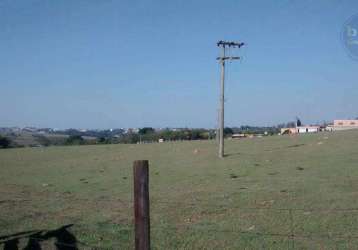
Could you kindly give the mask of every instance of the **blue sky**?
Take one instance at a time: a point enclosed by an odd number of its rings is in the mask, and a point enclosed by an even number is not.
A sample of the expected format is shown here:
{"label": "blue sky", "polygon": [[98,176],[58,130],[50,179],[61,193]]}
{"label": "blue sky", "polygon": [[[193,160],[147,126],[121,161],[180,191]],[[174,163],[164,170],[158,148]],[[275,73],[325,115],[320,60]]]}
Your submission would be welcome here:
{"label": "blue sky", "polygon": [[226,103],[226,122],[227,126],[252,125],[271,125],[292,120],[298,115],[305,124],[340,118],[353,118],[358,116],[358,91],[357,72],[358,62],[351,59],[343,48],[340,36],[343,25],[348,18],[358,12],[358,2],[333,0],[289,1],[259,1],[255,0],[241,1],[176,1],[107,1],[0,0],[0,126],[31,126],[65,128],[71,127],[87,128],[140,127],[146,126],[161,127],[215,127],[217,122],[220,68],[215,59],[219,53],[215,43],[219,40],[239,40],[248,44],[235,53],[243,57],[241,61],[227,64]]}

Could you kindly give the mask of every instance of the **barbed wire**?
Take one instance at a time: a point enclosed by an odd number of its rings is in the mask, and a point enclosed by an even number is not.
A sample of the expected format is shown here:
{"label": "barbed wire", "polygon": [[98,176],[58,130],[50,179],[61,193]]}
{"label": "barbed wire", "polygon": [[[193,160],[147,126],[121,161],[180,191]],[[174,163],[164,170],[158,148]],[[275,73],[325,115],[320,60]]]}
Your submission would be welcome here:
{"label": "barbed wire", "polygon": [[[150,200],[150,205],[154,206],[158,204],[163,205],[179,206],[177,205],[192,206],[205,205],[204,208],[224,208],[229,205],[231,210],[233,208],[241,210],[266,210],[289,211],[308,211],[313,212],[317,211],[318,212],[358,212],[358,207],[352,207],[348,208],[340,207],[325,208],[303,207],[270,207],[265,204],[256,207],[252,206],[233,206],[232,202],[235,201],[231,200],[227,203],[216,204],[212,205],[208,204],[214,202],[214,200],[204,200],[200,199],[192,202],[161,201],[155,200]],[[101,199],[97,200],[84,198],[75,199],[73,200],[80,201],[97,201],[120,202],[127,205],[128,208],[133,208],[133,202],[131,201],[128,202],[120,201],[117,199]],[[15,199],[11,200],[9,199],[0,201],[4,203],[9,202],[7,203],[28,202],[36,202],[36,200],[30,199]],[[270,200],[262,200],[258,203],[270,203]],[[39,201],[43,202],[43,199],[39,199]],[[223,200],[221,201],[227,202],[227,200]],[[257,202],[253,202],[257,204]]]}
{"label": "barbed wire", "polygon": [[[221,233],[232,233],[246,235],[253,235],[263,237],[276,237],[287,238],[291,239],[291,238],[314,239],[324,239],[343,240],[347,240],[358,239],[358,235],[354,235],[346,236],[332,233],[316,234],[308,234],[286,233],[269,233],[254,231],[246,231],[223,229],[195,228],[192,228],[196,231],[210,232]],[[108,247],[101,246],[97,245],[92,245],[85,243],[81,241],[77,241],[73,244],[65,243],[66,242],[55,241],[54,244],[59,245],[76,248],[79,245],[93,249],[108,249]],[[184,228],[178,226],[174,228],[165,227],[154,229],[152,227],[151,231],[168,231],[166,230],[177,231]],[[32,240],[39,242],[49,241],[50,240],[45,240],[41,238],[31,237],[23,237]],[[15,239],[11,239],[9,240],[0,242],[0,245],[13,240]],[[117,245],[111,244],[112,248]],[[190,229],[187,226],[186,229]]]}
{"label": "barbed wire", "polygon": [[[358,239],[358,235],[344,235],[333,232],[328,232],[317,234],[318,233],[305,234],[295,233],[293,230],[292,219],[290,232],[286,233],[263,232],[257,231],[248,231],[236,229],[228,229],[212,228],[207,226],[189,225],[180,224],[174,225],[167,225],[159,227],[152,227],[151,230],[153,233],[157,231],[171,231],[176,232],[179,230],[192,230],[198,232],[230,233],[241,235],[249,235],[259,237],[273,237],[286,238],[291,240],[294,249],[294,245],[295,239],[308,239],[312,240],[319,239],[344,240],[349,241],[354,239]],[[76,249],[80,249],[79,246],[85,247],[83,249],[91,249],[95,250],[108,249],[121,249],[120,245],[114,244],[108,244],[107,246],[93,245],[78,240],[74,243],[69,243],[63,242],[56,240],[53,244],[71,248]],[[4,244],[10,241],[22,238],[23,239],[35,240],[39,243],[51,240],[52,239],[46,239],[39,237],[35,237],[30,235],[30,236],[17,237],[8,239],[6,240],[0,241],[0,245]]]}
{"label": "barbed wire", "polygon": [[[311,234],[287,233],[270,233],[255,231],[236,230],[232,229],[233,230],[227,229],[216,229],[200,227],[191,228],[195,231],[217,232],[218,233],[227,233],[248,234],[260,236],[277,237],[291,238],[293,237],[297,238],[320,239],[324,239],[328,238],[333,239],[347,239],[345,240],[354,239],[358,239],[358,235],[345,236],[340,234],[330,232],[318,234]],[[171,226],[167,227],[157,228],[151,228],[152,231],[161,231],[166,230],[177,231],[181,229],[190,229],[190,226],[186,225],[178,225],[175,227]]]}
{"label": "barbed wire", "polygon": [[[250,235],[260,237],[274,237],[291,239],[294,243],[294,238],[301,239],[312,239],[310,240],[319,239],[346,240],[358,239],[358,235],[354,235],[346,236],[330,232],[321,234],[310,234],[286,233],[268,233],[256,231],[249,231],[230,229],[216,229],[204,227],[194,227],[179,225],[175,226],[167,226],[159,228],[152,228],[151,231],[166,231],[168,230],[177,232],[180,229],[192,229],[195,231],[209,232],[222,233],[232,233],[240,235]],[[112,244],[105,246],[95,245],[91,245],[78,240],[72,244],[60,241],[56,241],[52,244],[68,247],[75,249],[79,249],[79,244],[86,248],[95,250],[107,249],[109,245],[112,249],[121,249],[120,245]],[[30,237],[22,237],[30,240],[34,240],[39,243],[47,241],[50,239],[46,239],[29,236]],[[0,242],[0,245],[5,243],[14,239],[9,240]]]}
{"label": "barbed wire", "polygon": [[[231,205],[227,208],[233,209],[246,210],[266,210],[287,211],[294,211],[325,212],[358,212],[358,207],[346,208],[336,208],[338,207],[330,208],[321,208],[299,207],[301,208],[295,207],[270,207],[263,205],[261,207],[257,207],[233,206],[232,204],[228,204],[212,205],[205,204],[204,208],[220,208],[225,209],[225,205]],[[159,204],[176,206],[180,205],[195,206],[204,202],[214,202],[210,200],[199,200],[196,202],[177,202],[155,201],[151,201],[151,205]],[[270,203],[270,200],[266,202]]]}
{"label": "barbed wire", "polygon": [[[230,194],[226,197],[221,196],[208,199],[202,199],[191,196],[192,201],[165,201],[152,198],[150,202],[151,209],[162,205],[171,207],[172,206],[180,207],[181,206],[196,207],[207,210],[214,209],[233,209],[253,211],[273,211],[288,212],[289,224],[289,232],[283,233],[251,231],[236,229],[225,229],[215,228],[193,224],[189,225],[185,224],[167,225],[156,226],[152,225],[151,231],[155,232],[168,230],[174,232],[178,232],[178,230],[191,230],[198,233],[202,232],[229,233],[240,235],[251,235],[255,237],[272,237],[287,238],[291,243],[293,250],[295,247],[295,242],[299,239],[305,239],[316,240],[321,239],[342,240],[349,241],[358,239],[357,233],[348,232],[352,235],[333,232],[303,233],[295,232],[294,211],[315,212],[338,213],[353,213],[358,212],[358,207],[297,207],[282,207],[276,206],[268,200],[258,199],[254,199],[248,202],[254,206],[240,205],[240,200],[235,201],[236,193],[232,196]],[[133,208],[133,200],[114,199],[103,197],[85,198],[69,196],[70,197],[62,197],[58,199],[52,199],[48,202],[69,199],[69,202],[77,201],[94,202],[108,201],[109,202],[119,202],[128,209]],[[76,239],[76,242],[72,244],[55,240],[54,244],[60,245],[71,248],[78,249],[80,245],[85,249],[94,249],[98,250],[105,249],[121,249],[120,244],[109,244],[106,246],[96,245],[92,245]],[[3,199],[0,203],[9,203],[36,202],[36,199]],[[19,237],[40,242],[45,242],[51,239],[39,238],[32,236]],[[7,242],[18,238],[15,237],[0,241],[0,245],[5,244]],[[133,230],[133,225],[127,224],[128,228],[118,231],[126,231]],[[286,190],[287,195],[293,197],[294,192]],[[127,237],[134,238],[130,233]],[[274,193],[281,193],[281,191],[275,191]],[[43,202],[43,199],[37,199]],[[346,179],[352,180],[351,177]]]}

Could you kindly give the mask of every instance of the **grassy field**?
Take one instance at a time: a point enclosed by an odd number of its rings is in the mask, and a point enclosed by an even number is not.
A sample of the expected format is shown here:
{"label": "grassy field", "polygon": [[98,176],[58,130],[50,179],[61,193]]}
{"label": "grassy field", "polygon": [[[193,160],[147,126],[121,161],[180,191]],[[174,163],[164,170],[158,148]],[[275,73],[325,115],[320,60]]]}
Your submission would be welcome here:
{"label": "grassy field", "polygon": [[0,243],[3,236],[29,230],[52,230],[67,224],[74,224],[69,230],[77,239],[79,249],[133,249],[132,176],[132,162],[137,159],[146,159],[150,160],[151,239],[153,249],[358,249],[358,131],[341,132],[294,136],[277,136],[262,138],[226,141],[226,157],[221,160],[216,157],[217,151],[215,141],[202,141],[133,145],[110,145],[9,149],[0,151]]}

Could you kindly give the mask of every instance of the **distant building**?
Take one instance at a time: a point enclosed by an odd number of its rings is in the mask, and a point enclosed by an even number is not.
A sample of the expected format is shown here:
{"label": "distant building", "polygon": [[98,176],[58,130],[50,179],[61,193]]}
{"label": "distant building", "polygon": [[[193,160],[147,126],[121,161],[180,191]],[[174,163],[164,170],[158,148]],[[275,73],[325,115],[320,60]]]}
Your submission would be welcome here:
{"label": "distant building", "polygon": [[247,136],[244,134],[232,134],[232,136],[233,140],[235,138],[239,139],[237,138],[244,138]]}
{"label": "distant building", "polygon": [[358,129],[358,120],[356,119],[354,120],[334,120],[333,126],[333,130],[343,130],[354,129]]}
{"label": "distant building", "polygon": [[318,126],[299,126],[301,127],[297,127],[297,132],[300,133],[315,133],[320,131],[320,127]]}
{"label": "distant building", "polygon": [[320,127],[318,126],[299,126],[295,128],[281,128],[281,134],[294,134],[311,133],[315,133],[320,131]]}
{"label": "distant building", "polygon": [[296,134],[298,133],[297,128],[281,128],[281,134]]}
{"label": "distant building", "polygon": [[332,132],[334,130],[334,126],[331,124],[328,125],[322,130]]}

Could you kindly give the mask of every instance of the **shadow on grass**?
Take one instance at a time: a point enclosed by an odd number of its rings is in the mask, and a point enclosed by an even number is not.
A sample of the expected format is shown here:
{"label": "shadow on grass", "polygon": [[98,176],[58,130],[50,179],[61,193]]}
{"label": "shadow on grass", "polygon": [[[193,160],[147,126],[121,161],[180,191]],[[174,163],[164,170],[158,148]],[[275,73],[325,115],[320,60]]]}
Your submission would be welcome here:
{"label": "shadow on grass", "polygon": [[56,250],[78,250],[76,237],[67,230],[69,228],[73,226],[73,224],[69,224],[54,230],[49,230],[29,231],[12,234],[13,235],[0,236],[0,246],[3,245],[3,250],[16,250],[20,249],[19,246],[20,240],[24,240],[27,241],[26,245],[22,250],[42,250],[41,243],[54,239],[55,239],[54,245]]}
{"label": "shadow on grass", "polygon": [[223,158],[224,156],[224,158],[231,157],[235,156],[242,155],[242,153],[226,153],[228,154],[224,154]]}
{"label": "shadow on grass", "polygon": [[306,144],[296,144],[292,145],[286,147],[288,148],[294,148],[303,146]]}

